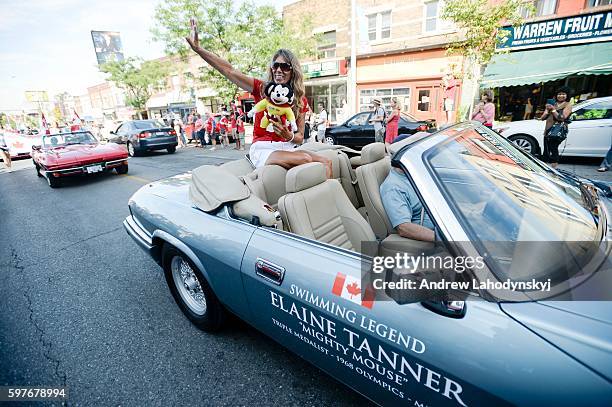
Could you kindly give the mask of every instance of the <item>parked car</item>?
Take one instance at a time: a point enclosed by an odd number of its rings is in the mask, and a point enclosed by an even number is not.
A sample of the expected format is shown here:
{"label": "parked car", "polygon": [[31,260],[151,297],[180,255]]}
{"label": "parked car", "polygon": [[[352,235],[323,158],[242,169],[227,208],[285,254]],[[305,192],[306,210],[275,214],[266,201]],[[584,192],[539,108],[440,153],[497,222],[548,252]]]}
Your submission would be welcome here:
{"label": "parked car", "polygon": [[[612,144],[612,96],[600,98],[595,98],[576,104],[572,109],[571,122],[568,127],[569,131],[567,138],[559,147],[560,156],[604,157]],[[544,121],[534,119],[505,123],[500,123],[495,127],[496,131],[513,142],[527,152],[537,155],[543,153],[543,136],[545,125]]]}
{"label": "parked car", "polygon": [[[368,120],[372,117],[373,112],[361,112],[353,116],[343,123],[326,129],[325,136],[325,142],[332,145],[337,144],[353,148],[358,147],[362,147],[375,141],[374,125]],[[418,120],[408,114],[401,112],[400,117],[398,131],[398,135],[407,134],[413,134],[422,131],[432,131],[436,128],[435,120]]]}
{"label": "parked car", "polygon": [[[205,332],[218,330],[228,312],[235,314],[295,353],[368,398],[382,405],[565,405],[606,405],[612,397],[612,302],[546,302],[535,292],[501,300],[498,291],[484,287],[470,293],[463,302],[374,300],[361,285],[362,261],[372,258],[358,249],[366,241],[383,251],[395,248],[417,255],[434,244],[405,239],[393,233],[380,200],[379,186],[393,165],[409,179],[435,227],[439,247],[447,248],[451,260],[472,252],[487,258],[478,279],[528,279],[525,268],[517,264],[517,275],[507,273],[509,265],[526,260],[521,256],[513,257],[516,243],[526,240],[592,240],[599,248],[612,237],[610,202],[594,184],[582,182],[552,170],[489,129],[477,123],[464,123],[433,134],[416,135],[393,145],[395,154],[390,161],[381,142],[365,146],[357,177],[366,212],[358,210],[346,191],[354,186],[344,164],[349,161],[340,147],[309,143],[299,148],[313,148],[335,160],[333,174],[341,181],[327,180],[322,164],[312,163],[286,170],[277,166],[265,166],[254,171],[245,160],[197,168],[193,172],[147,184],[129,199],[129,215],[124,222],[127,233],[163,268],[169,288],[183,314]],[[535,253],[541,280],[552,279],[557,290],[556,254],[544,263],[540,253]],[[500,247],[489,244],[500,240]]]}
{"label": "parked car", "polygon": [[37,176],[46,178],[50,187],[54,188],[60,186],[63,178],[70,176],[91,174],[115,169],[118,174],[126,174],[128,170],[128,160],[127,153],[124,147],[114,143],[100,144],[94,136],[88,131],[79,131],[77,132],[48,135],[42,136],[42,145],[32,146],[32,157]]}
{"label": "parked car", "polygon": [[176,131],[159,120],[135,120],[123,122],[116,130],[111,132],[109,141],[116,143],[126,144],[129,156],[133,157],[141,154],[147,151],[161,150],[165,149],[170,154],[175,153],[178,142]]}

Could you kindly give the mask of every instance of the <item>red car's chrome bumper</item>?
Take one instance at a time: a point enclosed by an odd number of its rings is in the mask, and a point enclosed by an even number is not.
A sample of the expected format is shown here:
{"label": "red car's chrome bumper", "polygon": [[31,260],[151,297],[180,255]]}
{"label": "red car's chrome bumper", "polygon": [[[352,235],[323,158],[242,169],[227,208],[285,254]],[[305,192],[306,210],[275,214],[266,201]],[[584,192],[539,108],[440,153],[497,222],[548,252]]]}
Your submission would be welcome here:
{"label": "red car's chrome bumper", "polygon": [[46,175],[51,175],[57,177],[80,174],[87,173],[86,167],[89,167],[99,165],[101,166],[103,171],[109,169],[117,167],[128,163],[128,158],[115,160],[103,161],[92,163],[85,165],[59,169],[43,170]]}

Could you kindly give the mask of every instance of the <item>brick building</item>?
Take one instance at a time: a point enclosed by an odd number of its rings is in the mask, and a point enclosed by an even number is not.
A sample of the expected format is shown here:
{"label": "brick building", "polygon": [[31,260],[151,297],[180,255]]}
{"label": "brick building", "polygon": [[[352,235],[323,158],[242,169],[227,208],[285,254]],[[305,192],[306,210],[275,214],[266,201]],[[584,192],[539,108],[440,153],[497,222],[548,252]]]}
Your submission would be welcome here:
{"label": "brick building", "polygon": [[[347,106],[350,112],[368,110],[373,97],[381,98],[384,104],[388,105],[392,97],[396,97],[402,105],[404,111],[420,119],[434,119],[444,122],[441,80],[446,70],[451,69],[458,78],[462,78],[463,58],[456,56],[446,56],[446,45],[457,36],[455,28],[440,18],[441,1],[403,0],[356,0],[356,92],[354,106]],[[319,48],[319,60],[303,62],[307,80],[307,96],[311,104],[323,100],[330,109],[332,121],[338,121],[343,111],[342,101],[347,99],[348,64],[350,60],[351,40],[351,0],[326,1],[302,0],[284,7],[283,18],[289,23],[297,21],[305,15],[313,15],[314,33],[321,33],[323,40]],[[316,9],[316,15],[311,14]]]}

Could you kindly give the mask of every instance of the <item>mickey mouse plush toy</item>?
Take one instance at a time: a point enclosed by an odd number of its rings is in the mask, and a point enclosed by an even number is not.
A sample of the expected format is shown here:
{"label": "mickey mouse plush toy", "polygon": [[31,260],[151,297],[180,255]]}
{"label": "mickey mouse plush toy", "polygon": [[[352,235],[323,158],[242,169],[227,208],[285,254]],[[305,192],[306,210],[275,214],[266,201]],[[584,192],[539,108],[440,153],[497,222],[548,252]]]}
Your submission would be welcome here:
{"label": "mickey mouse plush toy", "polygon": [[270,132],[273,132],[273,126],[268,117],[274,117],[277,121],[280,117],[280,122],[284,124],[288,121],[290,125],[290,129],[294,132],[298,130],[295,116],[291,106],[294,98],[294,94],[290,85],[286,84],[278,84],[270,81],[267,85],[264,91],[266,98],[258,102],[248,113],[248,117],[252,117],[259,112],[264,111],[264,115],[261,120],[260,127],[265,129]]}

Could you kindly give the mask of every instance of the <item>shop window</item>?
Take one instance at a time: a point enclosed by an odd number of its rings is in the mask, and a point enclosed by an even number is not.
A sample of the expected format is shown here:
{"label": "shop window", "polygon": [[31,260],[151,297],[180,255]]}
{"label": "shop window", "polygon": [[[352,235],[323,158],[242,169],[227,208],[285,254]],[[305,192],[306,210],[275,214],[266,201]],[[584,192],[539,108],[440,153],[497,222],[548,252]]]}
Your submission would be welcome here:
{"label": "shop window", "polygon": [[429,33],[440,31],[448,30],[452,27],[450,22],[441,19],[442,9],[445,3],[440,0],[425,3],[424,12],[424,32]]}
{"label": "shop window", "polygon": [[387,39],[391,37],[391,11],[386,11],[382,12],[367,15],[368,25],[368,36],[370,41],[374,41]]}
{"label": "shop window", "polygon": [[418,93],[418,97],[417,110],[423,112],[428,112],[430,109],[430,90],[419,90]]}
{"label": "shop window", "polygon": [[372,89],[360,90],[359,101],[360,111],[370,111],[373,109],[372,105],[372,101],[375,97],[381,99],[382,105],[386,110],[390,109],[391,98],[396,98],[402,106],[402,110],[409,110],[410,104],[410,88],[382,88],[380,89]]}
{"label": "shop window", "polygon": [[603,6],[612,4],[612,0],[588,0],[588,6],[589,8]]}
{"label": "shop window", "polygon": [[320,59],[332,58],[336,57],[336,31],[329,31],[323,33],[318,47],[318,55]]}
{"label": "shop window", "polygon": [[534,0],[536,1],[526,2],[526,4],[533,5],[533,8],[526,6],[522,6],[519,8],[519,12],[522,17],[527,19],[529,18],[549,15],[556,13],[557,0]]}

